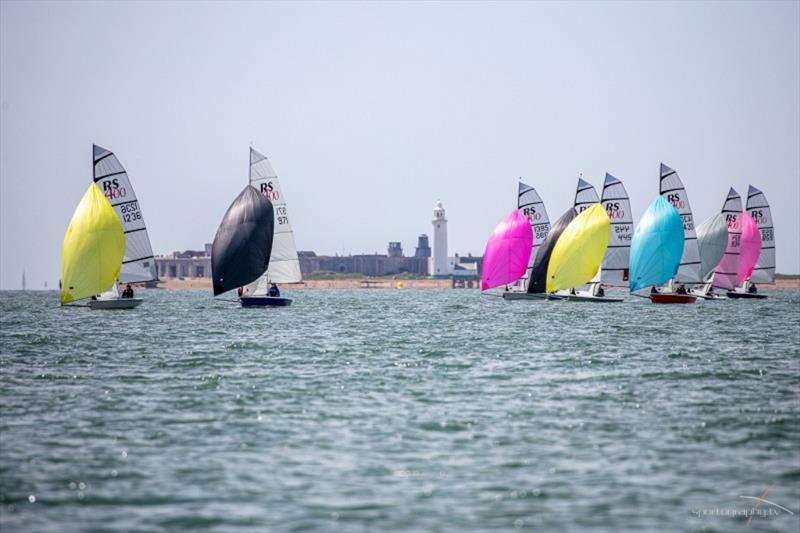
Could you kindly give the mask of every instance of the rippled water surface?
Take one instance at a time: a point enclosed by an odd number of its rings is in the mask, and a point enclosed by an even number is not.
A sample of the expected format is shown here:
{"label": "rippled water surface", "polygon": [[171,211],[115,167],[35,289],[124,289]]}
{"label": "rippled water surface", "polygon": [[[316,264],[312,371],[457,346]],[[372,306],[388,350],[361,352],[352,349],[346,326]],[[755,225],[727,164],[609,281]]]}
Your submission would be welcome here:
{"label": "rippled water surface", "polygon": [[[507,302],[465,290],[405,290],[295,290],[296,304],[285,309],[243,309],[200,292],[139,291],[146,303],[132,312],[107,312],[58,307],[56,292],[1,292],[0,398],[0,528],[4,531],[331,531],[634,530],[799,531],[800,517],[800,291],[774,291],[766,301],[717,301],[685,306],[656,306],[636,297],[616,306],[560,302]],[[771,503],[761,503],[750,527],[743,515],[762,496]]]}

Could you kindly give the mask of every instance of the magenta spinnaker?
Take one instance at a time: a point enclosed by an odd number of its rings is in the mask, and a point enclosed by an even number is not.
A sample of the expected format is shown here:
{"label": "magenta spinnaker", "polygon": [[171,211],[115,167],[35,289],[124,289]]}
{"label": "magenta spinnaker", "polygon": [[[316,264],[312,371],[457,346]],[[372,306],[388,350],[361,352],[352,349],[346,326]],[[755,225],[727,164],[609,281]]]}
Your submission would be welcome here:
{"label": "magenta spinnaker", "polygon": [[741,285],[743,281],[749,278],[753,271],[759,257],[762,245],[761,235],[758,226],[749,213],[745,211],[741,214],[742,222],[742,231],[740,245],[740,256],[737,271],[737,285]]}
{"label": "magenta spinnaker", "polygon": [[516,208],[504,218],[494,230],[487,243],[483,258],[481,288],[485,290],[514,282],[525,274],[528,264],[534,238],[529,219]]}

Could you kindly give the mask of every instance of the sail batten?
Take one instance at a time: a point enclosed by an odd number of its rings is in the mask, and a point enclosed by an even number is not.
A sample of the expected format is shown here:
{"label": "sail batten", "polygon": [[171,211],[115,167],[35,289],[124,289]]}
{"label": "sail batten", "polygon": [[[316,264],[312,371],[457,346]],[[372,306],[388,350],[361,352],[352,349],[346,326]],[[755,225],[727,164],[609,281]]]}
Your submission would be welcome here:
{"label": "sail batten", "polygon": [[752,282],[767,283],[774,283],[776,262],[775,251],[775,239],[770,207],[763,192],[751,185],[748,190],[748,198],[746,204],[746,210],[758,225],[762,244],[761,251],[750,278]]}
{"label": "sail batten", "polygon": [[119,277],[119,283],[144,282],[157,280],[157,272],[151,244],[141,209],[128,175],[114,153],[102,147],[93,145],[93,180],[109,201],[120,219],[125,236],[125,253]]}
{"label": "sail batten", "polygon": [[594,186],[581,178],[579,178],[573,206],[577,213],[579,214],[593,204],[601,202],[594,187]]}
{"label": "sail batten", "polygon": [[246,287],[245,292],[249,295],[263,295],[267,293],[269,283],[296,283],[303,281],[292,228],[284,195],[277,175],[266,156],[251,148],[250,153],[250,168],[249,181],[251,185],[273,204],[274,212],[274,236],[268,270],[257,280]]}
{"label": "sail batten", "polygon": [[692,211],[685,188],[676,171],[661,162],[659,193],[666,200],[679,212],[684,228],[684,246],[680,265],[675,277],[675,282],[697,284],[703,282],[700,273],[700,253],[696,238],[696,234]]}

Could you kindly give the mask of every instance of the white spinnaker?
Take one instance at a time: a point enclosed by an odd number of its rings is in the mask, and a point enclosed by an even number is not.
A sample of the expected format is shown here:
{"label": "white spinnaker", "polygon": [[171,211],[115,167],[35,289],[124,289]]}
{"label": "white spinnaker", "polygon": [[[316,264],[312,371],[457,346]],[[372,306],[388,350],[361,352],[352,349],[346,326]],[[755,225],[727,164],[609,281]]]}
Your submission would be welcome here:
{"label": "white spinnaker", "polygon": [[684,227],[684,247],[680,265],[674,281],[680,283],[698,284],[702,282],[700,274],[700,267],[701,263],[699,250],[691,208],[686,191],[676,171],[661,162],[660,171],[660,195],[672,205],[680,214]]}
{"label": "white spinnaker", "polygon": [[769,205],[763,192],[753,186],[749,186],[746,210],[757,224],[761,234],[762,248],[756,265],[749,279],[753,282],[768,283],[774,283],[776,260],[773,222]]}
{"label": "white spinnaker", "polygon": [[602,263],[600,273],[600,281],[604,284],[614,286],[628,286],[630,246],[633,235],[633,222],[629,197],[621,181],[613,176],[607,173],[605,179],[602,194],[602,202],[611,221],[611,234],[607,250]]}
{"label": "white spinnaker", "polygon": [[742,216],[742,203],[739,194],[731,187],[722,210],[722,214],[725,218],[728,229],[728,243],[722,259],[716,269],[712,283],[715,288],[720,288],[731,290],[735,289],[739,259],[741,235],[741,222],[738,218]]}
{"label": "white spinnaker", "polygon": [[550,224],[548,215],[543,202],[536,190],[532,187],[520,182],[518,190],[518,209],[529,219],[534,237],[527,270],[525,276],[518,281],[517,285],[524,291],[527,287],[527,280],[529,279],[533,263],[539,247],[546,237],[550,229]]}
{"label": "white spinnaker", "polygon": [[271,201],[274,210],[275,228],[269,265],[267,271],[257,280],[247,286],[246,293],[260,295],[265,294],[270,283],[296,283],[301,281],[302,277],[296,247],[284,196],[280,187],[278,178],[267,157],[250,148],[250,184],[263,194]]}
{"label": "white spinnaker", "polygon": [[93,145],[93,180],[108,199],[120,218],[125,235],[126,247],[119,278],[120,283],[142,282],[157,280],[157,272],[150,241],[140,207],[126,171],[113,153],[99,146]]}
{"label": "white spinnaker", "polygon": [[593,204],[601,202],[593,186],[581,178],[579,178],[574,202],[574,208],[579,215],[584,210]]}
{"label": "white spinnaker", "polygon": [[724,255],[728,242],[728,226],[725,217],[722,213],[717,213],[698,226],[696,231],[700,254],[701,262],[700,274],[703,281],[706,282],[710,281],[715,269]]}

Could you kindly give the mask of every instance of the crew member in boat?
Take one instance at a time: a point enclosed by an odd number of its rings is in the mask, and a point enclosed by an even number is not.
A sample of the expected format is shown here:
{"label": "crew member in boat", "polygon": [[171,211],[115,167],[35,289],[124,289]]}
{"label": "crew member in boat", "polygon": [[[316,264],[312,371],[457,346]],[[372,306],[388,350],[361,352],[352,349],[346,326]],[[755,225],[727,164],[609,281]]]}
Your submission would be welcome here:
{"label": "crew member in boat", "polygon": [[684,284],[681,284],[676,290],[676,294],[686,295],[688,293]]}
{"label": "crew member in boat", "polygon": [[654,286],[652,286],[651,291],[651,295],[659,294],[660,293],[656,287]]}
{"label": "crew member in boat", "polygon": [[754,294],[757,293],[757,289],[755,284],[751,283],[748,288],[748,293]]}
{"label": "crew member in boat", "polygon": [[605,295],[604,289],[603,288],[601,284],[597,284],[597,287],[595,292],[595,296],[598,297],[604,297]]}
{"label": "crew member in boat", "polygon": [[127,284],[121,295],[122,298],[133,298],[134,296],[134,292],[132,288],[131,284]]}
{"label": "crew member in boat", "polygon": [[271,297],[280,297],[280,292],[276,284],[272,282],[268,291],[268,296]]}

